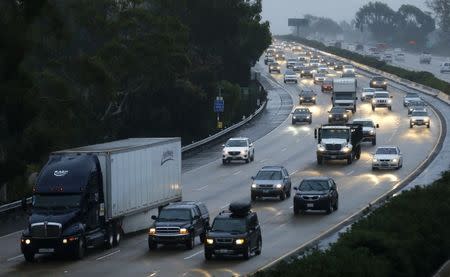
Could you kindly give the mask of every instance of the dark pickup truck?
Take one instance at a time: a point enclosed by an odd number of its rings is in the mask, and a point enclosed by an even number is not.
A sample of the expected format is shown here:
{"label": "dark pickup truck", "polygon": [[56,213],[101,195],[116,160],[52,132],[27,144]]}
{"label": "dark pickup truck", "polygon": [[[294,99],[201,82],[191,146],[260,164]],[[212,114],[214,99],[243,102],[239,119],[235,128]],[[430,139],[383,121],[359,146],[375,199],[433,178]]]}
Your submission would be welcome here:
{"label": "dark pickup truck", "polygon": [[148,237],[148,245],[150,250],[153,250],[157,248],[159,244],[184,244],[187,249],[192,249],[195,245],[195,237],[199,236],[202,244],[205,240],[206,233],[209,227],[209,223],[210,219],[208,210],[204,204],[200,202],[186,201],[169,204],[161,210],[158,217],[152,216],[155,221],[153,225],[149,230]]}

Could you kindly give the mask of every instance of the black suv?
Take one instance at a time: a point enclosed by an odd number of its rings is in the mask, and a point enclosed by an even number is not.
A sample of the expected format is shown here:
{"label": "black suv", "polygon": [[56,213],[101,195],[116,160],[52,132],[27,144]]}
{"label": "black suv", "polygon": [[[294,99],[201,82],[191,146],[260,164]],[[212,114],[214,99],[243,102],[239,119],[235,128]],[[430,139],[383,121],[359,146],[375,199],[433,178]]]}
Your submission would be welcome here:
{"label": "black suv", "polygon": [[290,197],[291,193],[291,179],[287,170],[282,166],[264,166],[258,173],[256,176],[252,177],[253,182],[251,186],[251,200],[255,201],[257,197],[279,197],[281,201],[287,198],[285,197]]}
{"label": "black suv", "polygon": [[382,88],[383,90],[387,90],[387,81],[384,77],[380,76],[376,76],[372,78],[370,82],[370,87],[373,88]]}
{"label": "black suv", "polygon": [[316,104],[316,99],[317,95],[316,94],[313,90],[309,88],[304,88],[306,89],[302,89],[302,90],[299,94],[299,104],[308,103]]}
{"label": "black suv", "polygon": [[260,256],[262,248],[262,241],[261,230],[256,212],[251,211],[251,204],[246,202],[235,202],[230,204],[229,211],[223,211],[215,218],[211,228],[207,234],[204,246],[204,254],[206,260],[210,260],[213,256],[236,255],[243,255],[244,259],[249,259],[253,253]]}
{"label": "black suv", "polygon": [[328,123],[347,123],[349,120],[350,113],[344,108],[342,107],[336,107],[338,106],[334,107],[329,111]]}
{"label": "black suv", "polygon": [[303,179],[299,186],[293,189],[297,191],[294,197],[293,204],[294,215],[307,210],[325,210],[329,214],[334,210],[338,210],[339,201],[339,197],[337,189],[337,185],[331,177],[311,177]]}
{"label": "black suv", "polygon": [[293,125],[299,122],[306,122],[310,124],[312,123],[312,113],[308,108],[304,108],[300,107],[302,108],[296,108],[292,113],[292,123]]}
{"label": "black suv", "polygon": [[204,242],[210,219],[208,210],[204,204],[200,202],[186,201],[180,202],[172,203],[162,209],[159,213],[158,217],[152,215],[152,219],[156,221],[149,230],[148,237],[148,245],[150,250],[156,249],[159,244],[185,244],[187,249],[192,249],[195,244],[195,237],[200,235],[200,242]]}

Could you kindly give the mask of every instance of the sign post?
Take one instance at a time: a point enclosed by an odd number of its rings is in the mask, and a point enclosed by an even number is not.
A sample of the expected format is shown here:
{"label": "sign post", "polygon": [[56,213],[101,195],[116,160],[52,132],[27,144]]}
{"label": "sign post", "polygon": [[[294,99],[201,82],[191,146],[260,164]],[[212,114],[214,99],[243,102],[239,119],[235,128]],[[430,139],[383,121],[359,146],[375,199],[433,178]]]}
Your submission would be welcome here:
{"label": "sign post", "polygon": [[222,96],[221,97],[221,92],[222,88],[220,86],[219,89],[219,96],[217,96],[214,102],[214,112],[217,113],[217,127],[218,129],[222,129],[223,127],[223,122],[220,121],[220,113],[223,113],[224,111],[224,100]]}

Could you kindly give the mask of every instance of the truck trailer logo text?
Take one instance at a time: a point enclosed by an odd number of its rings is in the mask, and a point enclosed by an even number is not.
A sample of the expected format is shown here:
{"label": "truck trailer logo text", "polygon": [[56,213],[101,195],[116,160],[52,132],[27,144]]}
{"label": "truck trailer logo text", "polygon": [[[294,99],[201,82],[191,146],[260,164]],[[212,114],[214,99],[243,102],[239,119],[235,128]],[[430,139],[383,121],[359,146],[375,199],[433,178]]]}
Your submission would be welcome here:
{"label": "truck trailer logo text", "polygon": [[167,162],[167,161],[174,160],[174,155],[173,151],[169,150],[167,150],[163,152],[161,160],[161,166]]}
{"label": "truck trailer logo text", "polygon": [[67,170],[58,170],[54,171],[54,176],[58,177],[62,177],[68,174],[70,172]]}

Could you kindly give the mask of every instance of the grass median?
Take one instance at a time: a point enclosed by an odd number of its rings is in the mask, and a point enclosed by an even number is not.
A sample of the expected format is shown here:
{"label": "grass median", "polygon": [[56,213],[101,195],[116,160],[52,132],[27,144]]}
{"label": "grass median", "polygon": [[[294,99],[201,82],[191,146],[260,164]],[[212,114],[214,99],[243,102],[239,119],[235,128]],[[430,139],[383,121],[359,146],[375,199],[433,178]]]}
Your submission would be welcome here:
{"label": "grass median", "polygon": [[306,276],[310,277],[341,276],[351,277],[355,276],[384,276],[415,277],[430,276],[445,262],[450,258],[450,171],[443,173],[441,178],[430,185],[425,187],[416,187],[411,190],[404,192],[353,225],[349,231],[341,235],[337,242],[331,245],[329,249],[323,251],[316,250],[300,259],[295,259],[290,262],[282,262],[262,272],[258,272],[255,276],[260,277],[271,276]]}

